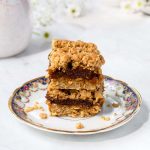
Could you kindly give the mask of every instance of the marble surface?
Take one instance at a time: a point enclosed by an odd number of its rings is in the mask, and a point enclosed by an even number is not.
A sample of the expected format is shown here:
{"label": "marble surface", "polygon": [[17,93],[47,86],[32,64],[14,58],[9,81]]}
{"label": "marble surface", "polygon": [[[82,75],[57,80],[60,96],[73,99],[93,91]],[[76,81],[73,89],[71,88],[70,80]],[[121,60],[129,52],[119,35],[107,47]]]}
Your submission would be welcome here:
{"label": "marble surface", "polygon": [[141,110],[133,120],[124,126],[112,131],[106,133],[86,136],[79,136],[61,135],[39,131],[20,123],[13,117],[8,108],[8,100],[14,89],[21,85],[24,82],[31,79],[45,74],[48,64],[47,56],[49,52],[49,41],[46,42],[39,38],[33,37],[33,38],[28,48],[22,53],[13,57],[5,59],[0,59],[0,150],[30,150],[37,149],[35,150],[64,149],[87,149],[85,150],[94,149],[92,150],[101,149],[113,149],[117,150],[122,149],[134,149],[138,150],[145,149],[143,150],[149,149],[150,138],[150,122],[149,118],[150,106],[150,93],[149,89],[150,81],[150,18],[146,16],[129,14],[131,15],[122,14],[119,9],[109,4],[108,7],[102,7],[98,2],[93,11],[91,10],[83,17],[75,19],[69,19],[63,18],[51,26],[52,37],[57,38],[79,39],[87,41],[91,41],[96,43],[100,49],[106,60],[106,63],[103,68],[105,74],[124,81],[126,82],[131,86],[137,88],[143,97],[143,102]]}

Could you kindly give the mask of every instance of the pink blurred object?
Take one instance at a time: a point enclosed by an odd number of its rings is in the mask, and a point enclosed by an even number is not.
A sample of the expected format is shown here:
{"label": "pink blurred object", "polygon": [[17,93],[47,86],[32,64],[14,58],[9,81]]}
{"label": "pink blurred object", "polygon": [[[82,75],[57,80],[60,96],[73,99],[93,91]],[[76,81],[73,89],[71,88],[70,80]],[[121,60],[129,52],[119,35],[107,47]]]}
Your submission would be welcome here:
{"label": "pink blurred object", "polygon": [[0,0],[0,58],[12,56],[17,54],[24,50],[28,45],[31,38],[31,34],[32,30],[30,16],[30,9],[28,0]]}

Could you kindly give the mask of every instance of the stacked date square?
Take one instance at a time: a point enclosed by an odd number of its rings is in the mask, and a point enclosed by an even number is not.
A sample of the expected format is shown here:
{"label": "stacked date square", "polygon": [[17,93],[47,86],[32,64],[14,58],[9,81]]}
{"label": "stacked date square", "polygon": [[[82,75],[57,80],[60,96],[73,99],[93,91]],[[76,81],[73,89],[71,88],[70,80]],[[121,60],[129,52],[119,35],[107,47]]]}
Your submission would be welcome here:
{"label": "stacked date square", "polygon": [[104,63],[104,59],[98,50],[96,45],[92,43],[88,43],[80,41],[58,40],[52,40],[52,50],[49,56],[49,62],[48,73],[47,77],[49,81],[46,97],[46,102],[48,106],[50,112],[52,116],[59,116],[82,117],[87,117],[95,115],[100,112],[105,100],[103,96],[104,84],[104,76],[103,78],[101,67]]}

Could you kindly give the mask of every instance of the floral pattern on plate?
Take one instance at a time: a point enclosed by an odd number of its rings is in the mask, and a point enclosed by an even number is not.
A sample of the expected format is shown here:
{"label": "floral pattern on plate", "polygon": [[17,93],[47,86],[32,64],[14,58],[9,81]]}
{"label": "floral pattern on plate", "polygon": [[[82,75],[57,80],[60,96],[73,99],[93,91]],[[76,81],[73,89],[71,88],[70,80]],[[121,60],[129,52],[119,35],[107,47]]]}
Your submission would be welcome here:
{"label": "floral pattern on plate", "polygon": [[[32,80],[26,83],[22,86],[20,88],[16,89],[9,101],[9,107],[11,111],[17,118],[34,127],[44,130],[52,132],[62,133],[69,134],[93,134],[99,132],[103,132],[111,130],[120,126],[127,122],[139,111],[141,103],[141,97],[139,93],[135,90],[122,81],[116,80],[110,77],[106,76],[105,77],[104,85],[105,87],[104,95],[106,102],[103,107],[102,111],[97,115],[92,117],[86,118],[81,118],[59,117],[50,117],[46,120],[42,120],[38,117],[37,112],[26,114],[24,111],[25,106],[33,104],[33,102],[37,101],[45,107],[47,112],[49,112],[45,103],[45,97],[47,86],[47,79],[44,77],[40,77]],[[77,130],[74,126],[79,121],[85,124],[85,128],[81,130]],[[69,125],[66,128],[66,122]]]}

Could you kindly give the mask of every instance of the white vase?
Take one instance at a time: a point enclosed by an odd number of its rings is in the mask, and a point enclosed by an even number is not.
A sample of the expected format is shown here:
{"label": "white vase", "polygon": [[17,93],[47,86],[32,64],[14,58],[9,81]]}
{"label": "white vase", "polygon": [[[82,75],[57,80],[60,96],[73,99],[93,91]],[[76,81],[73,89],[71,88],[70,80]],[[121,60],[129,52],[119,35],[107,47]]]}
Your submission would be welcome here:
{"label": "white vase", "polygon": [[30,9],[28,0],[0,0],[0,57],[7,57],[15,55],[19,53],[25,49],[28,45],[31,37],[32,28],[31,26],[30,13]]}

